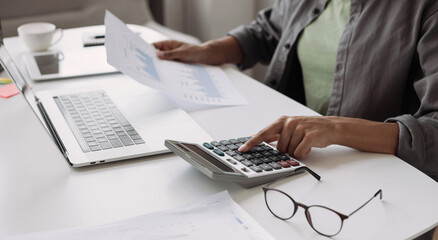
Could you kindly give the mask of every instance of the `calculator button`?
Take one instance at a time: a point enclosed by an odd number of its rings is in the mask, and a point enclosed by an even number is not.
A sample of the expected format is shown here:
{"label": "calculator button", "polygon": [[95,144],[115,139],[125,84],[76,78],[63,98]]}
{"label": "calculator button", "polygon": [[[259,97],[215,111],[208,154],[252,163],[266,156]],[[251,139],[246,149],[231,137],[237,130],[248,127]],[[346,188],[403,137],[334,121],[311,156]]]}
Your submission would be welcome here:
{"label": "calculator button", "polygon": [[263,147],[257,146],[252,149],[256,152],[260,152],[265,150]]}
{"label": "calculator button", "polygon": [[225,146],[217,146],[217,148],[224,152],[229,151],[227,150],[231,150],[227,147]]}
{"label": "calculator button", "polygon": [[299,162],[298,162],[294,160],[287,160],[288,163],[292,166],[299,166],[300,165]]}
{"label": "calculator button", "polygon": [[252,138],[250,137],[242,137],[244,138],[240,138],[236,139],[238,140],[242,143],[244,143],[250,139]]}
{"label": "calculator button", "polygon": [[285,161],[291,159],[289,157],[283,154],[278,156],[281,160]]}
{"label": "calculator button", "polygon": [[278,164],[282,166],[284,168],[289,168],[291,165],[286,161],[279,161]]}
{"label": "calculator button", "polygon": [[233,144],[240,143],[238,142],[241,142],[236,139],[229,139],[228,141]]}
{"label": "calculator button", "polygon": [[278,155],[281,153],[279,151],[275,150],[271,150],[271,153],[274,155]]}
{"label": "calculator button", "polygon": [[268,164],[275,169],[278,169],[276,170],[281,169],[282,169],[282,166],[274,162]]}
{"label": "calculator button", "polygon": [[214,149],[213,152],[220,156],[225,156],[225,154],[223,152],[218,149]]}
{"label": "calculator button", "polygon": [[262,172],[262,169],[260,167],[256,166],[251,166],[250,169],[256,172]]}
{"label": "calculator button", "polygon": [[259,158],[265,163],[269,163],[273,161],[271,159],[266,157],[261,157],[263,158]]}
{"label": "calculator button", "polygon": [[211,150],[215,149],[214,148],[214,146],[209,143],[205,142],[204,141],[203,146]]}
{"label": "calculator button", "polygon": [[257,165],[265,171],[271,171],[274,169],[268,164],[263,163],[265,164],[263,164]]}
{"label": "calculator button", "polygon": [[260,147],[263,148],[265,150],[270,150],[273,148],[267,145],[265,145]]}
{"label": "calculator button", "polygon": [[229,150],[229,151],[224,152],[228,155],[233,157],[234,156],[238,154],[234,151]]}
{"label": "calculator button", "polygon": [[238,161],[242,161],[247,159],[244,158],[240,155],[236,155],[232,157]]}
{"label": "calculator button", "polygon": [[248,160],[253,158],[255,157],[251,154],[247,154],[249,153],[241,155],[246,159],[248,159]]}
{"label": "calculator button", "polygon": [[225,146],[227,147],[231,150],[237,150],[239,147],[233,144],[230,144]]}
{"label": "calculator button", "polygon": [[236,164],[237,164],[234,160],[230,159],[226,159],[227,161],[235,165]]}
{"label": "calculator button", "polygon": [[218,142],[222,145],[230,145],[231,143],[227,140],[222,140]]}
{"label": "calculator button", "polygon": [[251,159],[253,160],[249,160],[256,165],[263,164],[263,161],[259,159]]}
{"label": "calculator button", "polygon": [[252,155],[256,158],[262,158],[263,156],[263,155],[259,153],[255,153]]}
{"label": "calculator button", "polygon": [[253,163],[247,160],[245,160],[241,162],[242,164],[248,167],[253,166]]}
{"label": "calculator button", "polygon": [[212,145],[216,147],[222,145],[218,142],[216,141],[212,141],[214,142],[211,142],[211,146]]}
{"label": "calculator button", "polygon": [[271,151],[266,151],[261,153],[263,154],[263,155],[268,157],[271,156],[272,156],[272,155]]}
{"label": "calculator button", "polygon": [[276,161],[274,162],[279,161],[282,160],[277,156],[271,156],[269,157],[272,161]]}

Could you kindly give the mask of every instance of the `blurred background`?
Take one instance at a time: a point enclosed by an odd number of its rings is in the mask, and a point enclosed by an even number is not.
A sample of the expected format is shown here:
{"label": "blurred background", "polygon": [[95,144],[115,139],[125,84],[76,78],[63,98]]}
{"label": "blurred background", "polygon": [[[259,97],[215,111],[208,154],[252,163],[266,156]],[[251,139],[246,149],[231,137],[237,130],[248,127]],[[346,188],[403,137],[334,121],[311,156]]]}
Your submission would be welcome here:
{"label": "blurred background", "polygon": [[[154,29],[174,39],[192,43],[198,43],[225,36],[228,31],[238,26],[250,23],[255,17],[258,11],[273,4],[274,0],[152,0],[0,0],[0,16],[4,32],[4,37],[17,36],[17,26],[30,22],[50,22],[63,29],[76,27],[102,24],[106,8],[127,23],[144,25]],[[264,73],[264,66],[258,66],[246,73],[259,80],[263,79]]]}

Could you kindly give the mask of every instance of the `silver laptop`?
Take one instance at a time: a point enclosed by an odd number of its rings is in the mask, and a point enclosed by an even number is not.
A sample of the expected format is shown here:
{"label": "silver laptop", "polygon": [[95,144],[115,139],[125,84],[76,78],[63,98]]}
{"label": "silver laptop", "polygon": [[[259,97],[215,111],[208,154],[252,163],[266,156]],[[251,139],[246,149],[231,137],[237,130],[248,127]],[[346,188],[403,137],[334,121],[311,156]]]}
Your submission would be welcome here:
{"label": "silver laptop", "polygon": [[147,93],[121,97],[114,93],[117,89],[96,88],[77,91],[69,89],[61,89],[39,92],[34,92],[27,82],[6,50],[4,45],[0,42],[0,63],[38,116],[43,124],[49,132],[65,157],[73,167],[78,167],[98,164],[144,156],[164,153],[169,151],[164,145],[165,139],[187,139],[187,141],[197,142],[211,140],[210,136],[184,111],[176,107],[161,94],[153,90]]}

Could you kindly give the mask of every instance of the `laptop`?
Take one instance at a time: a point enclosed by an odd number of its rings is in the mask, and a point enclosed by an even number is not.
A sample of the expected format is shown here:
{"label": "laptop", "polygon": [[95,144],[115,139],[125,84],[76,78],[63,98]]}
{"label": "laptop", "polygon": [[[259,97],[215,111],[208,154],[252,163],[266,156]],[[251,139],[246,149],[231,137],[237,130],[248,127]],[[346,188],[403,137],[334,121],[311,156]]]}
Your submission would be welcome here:
{"label": "laptop", "polygon": [[101,87],[90,88],[78,90],[68,89],[57,89],[48,91],[34,92],[19,70],[0,39],[0,62],[4,69],[10,76],[16,86],[28,102],[54,140],[60,150],[69,163],[74,167],[79,167],[105,163],[170,152],[164,145],[165,139],[185,139],[196,142],[212,139],[185,111],[178,108],[159,92],[145,87],[145,93],[129,95],[116,94],[118,89]]}

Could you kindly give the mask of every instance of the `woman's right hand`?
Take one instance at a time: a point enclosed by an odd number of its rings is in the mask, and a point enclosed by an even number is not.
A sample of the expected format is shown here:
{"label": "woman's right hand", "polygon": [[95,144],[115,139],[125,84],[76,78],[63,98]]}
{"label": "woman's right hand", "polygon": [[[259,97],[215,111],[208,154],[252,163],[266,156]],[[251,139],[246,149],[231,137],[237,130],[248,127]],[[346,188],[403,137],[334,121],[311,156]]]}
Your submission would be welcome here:
{"label": "woman's right hand", "polygon": [[171,60],[189,63],[194,63],[212,65],[220,65],[226,63],[240,63],[243,55],[241,52],[240,46],[237,41],[232,36],[228,36],[221,39],[210,41],[200,45],[195,45],[173,40],[167,40],[153,43],[153,46],[157,49],[156,53],[159,58],[165,60]]}

